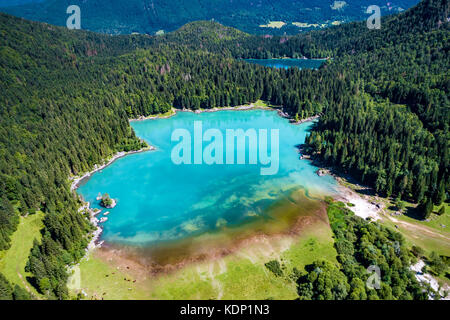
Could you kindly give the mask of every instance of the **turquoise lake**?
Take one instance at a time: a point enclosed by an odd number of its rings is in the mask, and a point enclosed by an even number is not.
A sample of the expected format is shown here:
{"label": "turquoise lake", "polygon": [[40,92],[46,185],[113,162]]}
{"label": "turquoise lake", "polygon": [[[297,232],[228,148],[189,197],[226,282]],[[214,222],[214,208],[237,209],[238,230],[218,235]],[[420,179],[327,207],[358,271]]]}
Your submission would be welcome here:
{"label": "turquoise lake", "polygon": [[249,63],[256,64],[268,67],[274,67],[272,68],[282,69],[282,68],[286,69],[294,67],[301,69],[318,69],[326,60],[299,59],[298,59],[245,59],[245,61]]}
{"label": "turquoise lake", "polygon": [[[264,110],[249,110],[247,111],[223,111],[197,114],[189,112],[180,112],[171,118],[132,122],[131,124],[138,136],[144,139],[158,150],[129,155],[118,160],[101,171],[96,173],[81,185],[78,191],[93,208],[101,208],[96,198],[99,192],[108,194],[118,202],[117,206],[113,209],[102,210],[111,212],[103,225],[104,229],[101,239],[111,243],[138,246],[144,246],[173,241],[217,231],[224,227],[231,228],[267,218],[265,210],[275,202],[288,196],[291,191],[301,188],[312,198],[337,192],[337,182],[330,176],[320,177],[315,173],[317,169],[308,160],[300,160],[297,145],[302,144],[312,123],[297,125],[292,124],[286,119],[279,116],[276,111]],[[193,135],[194,121],[202,121],[203,131],[212,128],[217,129],[225,135],[225,129],[279,129],[279,169],[276,175],[261,175],[261,165],[199,164],[174,164],[171,157],[172,150],[179,142],[172,142],[171,137],[174,129],[185,129]],[[246,153],[248,154],[248,143],[246,143]],[[209,143],[202,143],[205,148]]]}

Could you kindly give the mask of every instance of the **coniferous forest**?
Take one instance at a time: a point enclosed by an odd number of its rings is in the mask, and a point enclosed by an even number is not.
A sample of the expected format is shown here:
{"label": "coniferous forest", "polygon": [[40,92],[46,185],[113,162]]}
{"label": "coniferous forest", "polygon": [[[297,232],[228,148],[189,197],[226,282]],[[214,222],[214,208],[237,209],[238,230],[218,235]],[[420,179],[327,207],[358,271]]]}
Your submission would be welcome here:
{"label": "coniferous forest", "polygon": [[[293,117],[305,118],[320,114],[320,118],[307,139],[308,150],[317,160],[346,171],[384,196],[398,197],[427,207],[428,202],[440,206],[449,194],[449,138],[450,34],[448,18],[450,5],[448,0],[424,0],[415,7],[399,15],[382,18],[382,30],[369,30],[362,21],[295,36],[264,37],[251,35],[211,22],[193,22],[170,34],[155,37],[143,35],[109,36],[33,22],[0,13],[0,251],[9,248],[11,234],[16,230],[20,215],[28,215],[40,211],[45,213],[42,242],[35,242],[26,267],[33,275],[33,285],[50,298],[68,298],[66,265],[76,262],[83,256],[91,226],[86,218],[78,212],[79,201],[70,189],[69,177],[86,172],[103,159],[119,151],[139,150],[143,145],[129,125],[128,119],[168,112],[171,108],[205,109],[223,106],[236,106],[263,100],[277,106]],[[332,57],[319,70],[273,69],[245,63],[240,59],[247,58],[302,57]],[[27,294],[13,287],[0,274],[0,294],[21,298]],[[362,232],[373,232],[352,218],[340,217],[360,239]],[[410,282],[397,287],[408,291],[402,298],[424,298]],[[318,292],[304,285],[299,279],[302,297],[319,298]],[[363,293],[349,292],[360,283],[350,277],[343,298]],[[344,271],[335,270],[338,278],[352,273],[343,260]],[[385,298],[403,296],[397,292],[386,292]],[[385,256],[394,260],[392,251]],[[385,240],[383,229],[379,236]]]}

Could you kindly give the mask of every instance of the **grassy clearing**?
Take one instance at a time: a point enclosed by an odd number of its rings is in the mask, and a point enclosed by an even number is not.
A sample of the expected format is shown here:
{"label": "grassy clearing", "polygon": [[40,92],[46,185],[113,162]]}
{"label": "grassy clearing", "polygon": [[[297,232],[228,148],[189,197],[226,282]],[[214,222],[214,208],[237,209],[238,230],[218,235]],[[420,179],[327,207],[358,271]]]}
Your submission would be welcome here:
{"label": "grassy clearing", "polygon": [[[74,296],[82,288],[88,295],[88,299],[167,299],[171,300],[190,299],[198,300],[215,299],[296,299],[296,286],[290,277],[294,267],[302,271],[304,266],[318,259],[327,259],[335,262],[336,253],[333,246],[332,232],[325,223],[318,223],[294,240],[278,239],[252,245],[224,258],[213,261],[190,265],[172,274],[157,277],[141,276],[134,282],[133,274],[99,258],[94,252],[89,259],[81,262],[79,268],[81,279],[79,287],[71,285],[70,289]],[[272,260],[278,260],[282,266],[283,276],[277,276],[266,268],[264,264]]]}
{"label": "grassy clearing", "polygon": [[[399,220],[412,223],[417,223],[420,225],[426,226],[433,229],[438,232],[445,234],[446,233],[450,233],[450,211],[449,204],[445,203],[440,206],[434,206],[433,211],[429,219],[425,220],[420,220],[416,218],[414,213],[416,209],[416,204],[405,202],[405,210],[406,214],[398,216]],[[385,212],[391,214],[397,211],[395,207],[394,202],[390,199],[385,199],[385,198],[381,200],[385,207]],[[443,205],[445,208],[445,213],[442,215],[438,215],[438,211]],[[408,212],[413,212],[412,214],[408,214]]]}
{"label": "grassy clearing", "polygon": [[[394,204],[395,200],[376,196],[369,196],[369,201],[379,204],[384,208],[378,212],[382,218],[379,222],[401,233],[405,238],[409,246],[415,245],[420,247],[426,251],[428,256],[433,250],[441,255],[450,256],[450,212],[449,205],[445,203],[446,213],[440,216],[436,214],[441,206],[435,206],[429,221],[417,220],[415,210],[416,204],[404,202],[406,214],[398,215],[393,215],[398,211]],[[361,187],[342,178],[338,182],[343,186],[349,188],[357,192]]]}
{"label": "grassy clearing", "polygon": [[260,25],[261,28],[267,28],[280,29],[286,25],[286,23],[282,21],[270,21],[268,24],[264,25]]}
{"label": "grassy clearing", "polygon": [[209,267],[206,263],[202,265],[190,266],[183,270],[168,276],[162,276],[157,279],[150,280],[151,294],[151,299],[181,300],[183,299],[194,300],[199,300],[216,299],[219,293],[219,288],[215,288],[209,276]]}
{"label": "grassy clearing", "polygon": [[450,233],[450,205],[447,203],[444,204],[445,209],[445,213],[441,215],[437,214],[441,206],[434,206],[433,212],[431,216],[428,221],[424,221],[423,224],[440,231],[445,231],[449,233]]}
{"label": "grassy clearing", "polygon": [[145,299],[150,299],[149,292],[139,284],[133,283],[134,279],[131,275],[112,266],[91,254],[80,262],[79,266],[74,268],[74,274],[69,278],[68,285],[70,292],[75,296],[82,288],[88,295],[85,299],[106,299],[110,300]]}
{"label": "grassy clearing", "polygon": [[[397,216],[392,216],[390,215],[396,212],[393,202],[389,199],[377,197],[377,200],[383,204],[385,208],[382,222],[403,234],[410,246],[415,245],[421,247],[429,254],[434,251],[442,255],[450,256],[450,227],[450,214],[448,208],[448,204],[445,204],[446,208],[446,213],[441,216],[436,214],[440,207],[436,206],[434,207],[434,211],[428,221],[420,220],[405,214]],[[409,211],[410,212],[415,210],[415,204],[405,202],[406,207],[405,212]]]}
{"label": "grassy clearing", "polygon": [[[450,244],[449,240],[444,237],[439,233],[431,233],[424,229],[415,228],[404,224],[391,221],[384,219],[382,223],[383,225],[391,227],[392,229],[400,232],[405,238],[409,246],[415,245],[420,247],[425,250],[427,255],[434,251],[442,255],[450,256]],[[411,222],[411,226],[421,227],[420,222]],[[403,219],[399,218],[399,221],[409,220],[404,218]]]}
{"label": "grassy clearing", "polygon": [[33,245],[34,239],[40,240],[41,236],[40,231],[43,227],[42,219],[44,215],[42,212],[38,212],[38,213],[24,217],[20,217],[20,222],[16,231],[11,238],[11,247],[6,251],[2,253],[2,257],[0,261],[0,271],[11,283],[16,284],[26,289],[34,294],[34,295],[39,296],[36,290],[27,282],[26,277],[31,276],[31,274],[25,272],[25,266],[28,259],[29,253]]}
{"label": "grassy clearing", "polygon": [[257,100],[257,101],[253,103],[236,106],[233,107],[229,106],[220,107],[216,107],[213,109],[205,109],[201,108],[197,111],[205,112],[213,110],[217,111],[226,110],[247,110],[260,108],[263,109],[271,109],[274,107],[262,100]]}
{"label": "grassy clearing", "polygon": [[252,104],[256,107],[267,108],[269,107],[269,104],[261,100],[259,100],[254,103]]}
{"label": "grassy clearing", "polygon": [[301,240],[296,243],[288,250],[282,254],[282,260],[291,270],[295,267],[300,271],[304,271],[305,266],[312,263],[317,260],[323,259],[328,260],[333,262],[337,262],[336,257],[337,253],[334,247],[334,243],[333,234],[329,226],[324,225],[319,228],[312,230],[305,234]]}
{"label": "grassy clearing", "polygon": [[[189,272],[182,271],[180,275],[168,280],[159,282],[157,286],[159,292],[173,292],[173,284],[178,285],[181,279],[183,284],[183,291],[179,290],[177,295],[172,294],[170,298],[181,299],[192,297],[192,291],[197,289],[198,284],[202,283],[207,289],[212,287],[213,291],[204,291],[196,295],[194,299],[251,299],[275,299],[280,300],[297,298],[296,285],[291,278],[294,267],[301,271],[305,270],[304,266],[318,259],[327,259],[331,261],[336,261],[336,254],[331,230],[325,223],[314,225],[312,229],[307,230],[297,239],[290,241],[285,239],[269,240],[269,242],[255,245],[242,249],[237,253],[215,262],[197,266],[197,273],[201,279],[186,283],[186,279],[190,279]],[[277,276],[264,265],[271,260],[279,261],[283,271],[283,276]],[[210,284],[209,288],[206,283]]]}

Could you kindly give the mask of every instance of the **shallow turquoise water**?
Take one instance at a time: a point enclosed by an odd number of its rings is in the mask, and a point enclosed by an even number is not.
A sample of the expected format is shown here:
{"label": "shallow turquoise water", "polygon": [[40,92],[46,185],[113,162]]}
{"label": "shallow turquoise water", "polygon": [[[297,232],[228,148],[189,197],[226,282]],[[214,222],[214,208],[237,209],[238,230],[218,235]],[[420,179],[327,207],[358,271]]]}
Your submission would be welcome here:
{"label": "shallow turquoise water", "polygon": [[[304,142],[310,123],[299,125],[290,124],[288,120],[280,117],[275,111],[259,110],[249,111],[225,111],[197,114],[182,111],[172,118],[135,122],[131,123],[137,134],[158,150],[130,155],[116,161],[111,165],[94,175],[77,190],[95,208],[101,208],[95,198],[99,192],[109,193],[111,197],[118,200],[116,208],[102,211],[110,211],[109,219],[104,224],[102,239],[112,243],[138,245],[146,245],[181,239],[217,230],[224,225],[230,227],[264,218],[268,206],[288,195],[292,190],[301,187],[316,194],[330,194],[335,192],[337,185],[334,179],[328,176],[320,177],[314,172],[318,169],[305,160],[299,160],[299,155],[295,146]],[[170,140],[174,129],[185,128],[192,134],[195,121],[202,121],[203,129],[216,128],[225,134],[225,129],[279,129],[279,170],[276,175],[264,176],[260,174],[261,165],[205,165],[175,165],[171,159],[171,151],[177,143]],[[245,149],[248,153],[248,142]]]}
{"label": "shallow turquoise water", "polygon": [[245,59],[246,62],[254,64],[258,64],[263,66],[276,68],[279,69],[283,68],[286,69],[293,67],[296,67],[300,69],[318,69],[326,60],[294,59]]}

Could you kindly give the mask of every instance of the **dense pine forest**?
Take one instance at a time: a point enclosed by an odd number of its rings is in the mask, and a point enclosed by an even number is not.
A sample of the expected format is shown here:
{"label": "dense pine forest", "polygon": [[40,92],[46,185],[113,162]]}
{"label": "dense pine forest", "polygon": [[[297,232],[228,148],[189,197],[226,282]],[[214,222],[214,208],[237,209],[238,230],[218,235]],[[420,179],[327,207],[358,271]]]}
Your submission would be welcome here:
{"label": "dense pine forest", "polygon": [[262,98],[276,105],[280,105],[293,116],[305,117],[314,113],[323,112],[323,116],[307,141],[312,153],[329,165],[333,165],[351,172],[363,182],[372,186],[380,193],[387,196],[393,195],[417,202],[440,204],[444,201],[449,187],[448,121],[450,117],[449,98],[449,25],[448,20],[449,2],[445,0],[422,1],[417,7],[402,14],[384,18],[381,30],[369,30],[362,21],[291,37],[256,37],[209,22],[192,23],[171,34],[165,36],[163,42],[178,44],[185,38],[191,48],[201,47],[208,51],[238,58],[307,57],[334,57],[333,61],[327,63],[318,73],[287,71],[278,71],[283,80],[272,78],[266,83]]}
{"label": "dense pine forest", "polygon": [[[26,268],[34,274],[33,285],[50,298],[68,298],[66,265],[76,262],[83,256],[91,227],[86,218],[78,212],[79,202],[70,190],[68,177],[86,172],[103,159],[119,151],[138,150],[144,145],[135,135],[128,123],[129,118],[167,112],[172,108],[206,109],[221,106],[236,106],[262,99],[282,108],[293,117],[322,116],[307,139],[310,153],[325,163],[348,171],[383,195],[401,197],[429,207],[427,203],[442,204],[449,191],[449,43],[448,0],[424,0],[418,6],[399,15],[382,19],[382,30],[368,30],[364,23],[354,23],[292,37],[256,37],[210,22],[194,22],[166,36],[110,36],[66,29],[0,14],[1,45],[0,50],[0,146],[0,251],[9,248],[11,235],[18,225],[18,216],[43,211],[45,215],[42,242],[34,245]],[[333,57],[320,70],[272,69],[245,63],[240,58],[284,57]],[[0,289],[12,296],[14,291],[0,277]]]}
{"label": "dense pine forest", "polygon": [[[328,214],[335,241],[335,247],[338,254],[339,267],[327,261],[317,261],[306,267],[306,273],[298,275],[298,291],[300,300],[414,300],[427,300],[428,296],[433,294],[432,290],[421,286],[409,268],[413,259],[418,260],[406,246],[403,236],[377,223],[371,223],[354,215],[352,211],[348,209],[344,203],[329,201]],[[373,274],[367,271],[368,266],[377,266],[381,269],[379,283],[370,278]],[[366,285],[368,281],[370,286]]]}
{"label": "dense pine forest", "polygon": [[[346,1],[337,6],[334,1],[324,0],[257,0],[253,1],[243,0],[173,0],[169,2],[165,0],[52,0],[0,0],[0,6],[4,12],[30,20],[45,22],[55,25],[65,26],[67,16],[63,14],[69,5],[78,5],[83,13],[83,29],[98,32],[112,34],[129,34],[136,32],[143,34],[154,34],[161,30],[167,32],[174,31],[190,21],[213,19],[221,24],[254,34],[296,34],[300,32],[331,25],[333,21],[347,22],[363,19],[368,16],[365,12],[366,0]],[[420,0],[396,0],[395,3],[381,0],[372,0],[371,4],[380,6],[382,15],[397,13],[418,3]],[[284,25],[277,27],[260,27],[267,24],[271,21],[282,21]],[[305,28],[294,25],[295,21],[312,24]]]}

